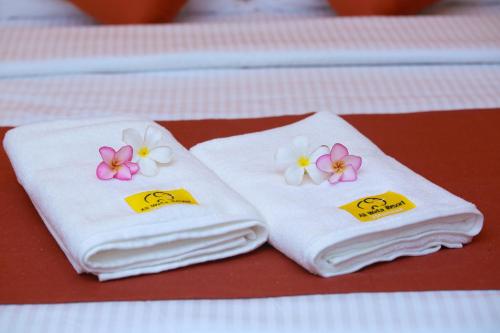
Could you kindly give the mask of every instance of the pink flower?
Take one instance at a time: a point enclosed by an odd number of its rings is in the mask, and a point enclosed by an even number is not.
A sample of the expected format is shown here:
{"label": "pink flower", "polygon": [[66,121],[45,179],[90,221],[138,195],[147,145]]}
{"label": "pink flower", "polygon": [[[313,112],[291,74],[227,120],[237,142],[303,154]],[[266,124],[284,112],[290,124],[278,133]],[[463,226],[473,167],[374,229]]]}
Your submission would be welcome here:
{"label": "pink flower", "polygon": [[361,166],[362,160],[360,156],[349,155],[347,148],[343,144],[336,143],[332,148],[330,154],[326,154],[319,157],[316,161],[317,168],[324,172],[331,174],[328,181],[333,184],[344,181],[355,181],[357,178],[357,173]]}
{"label": "pink flower", "polygon": [[134,174],[138,172],[139,168],[138,164],[131,161],[133,154],[133,148],[129,145],[127,145],[122,147],[117,151],[110,147],[104,146],[99,149],[99,152],[103,160],[97,167],[96,172],[97,177],[102,180],[108,180],[114,178],[121,180],[130,180]]}

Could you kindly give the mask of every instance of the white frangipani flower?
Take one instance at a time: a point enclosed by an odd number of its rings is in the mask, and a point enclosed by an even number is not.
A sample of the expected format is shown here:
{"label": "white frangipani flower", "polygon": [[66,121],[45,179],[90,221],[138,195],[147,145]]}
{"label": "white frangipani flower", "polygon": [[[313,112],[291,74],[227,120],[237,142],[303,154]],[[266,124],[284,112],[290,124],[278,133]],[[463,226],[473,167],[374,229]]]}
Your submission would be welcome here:
{"label": "white frangipani flower", "polygon": [[159,164],[169,163],[172,158],[172,149],[166,145],[166,132],[157,126],[147,126],[144,137],[135,129],[131,128],[123,130],[123,141],[133,147],[133,161],[138,163],[140,173],[146,176],[155,176],[159,171]]}
{"label": "white frangipani flower", "polygon": [[328,177],[328,174],[323,172],[316,167],[316,160],[321,156],[329,153],[329,148],[326,146],[321,146],[313,151],[310,151],[308,145],[309,145],[307,137],[303,136],[294,138],[291,146],[279,148],[275,156],[275,162],[278,169],[285,172],[285,179],[288,184],[293,185],[301,185],[305,173],[307,172],[314,183],[319,184]]}

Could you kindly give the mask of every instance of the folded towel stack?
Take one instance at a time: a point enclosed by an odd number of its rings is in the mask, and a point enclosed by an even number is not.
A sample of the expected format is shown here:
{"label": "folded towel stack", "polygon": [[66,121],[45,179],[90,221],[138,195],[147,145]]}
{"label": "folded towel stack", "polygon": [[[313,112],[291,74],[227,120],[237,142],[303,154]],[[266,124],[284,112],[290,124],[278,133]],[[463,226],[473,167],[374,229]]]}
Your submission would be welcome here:
{"label": "folded towel stack", "polygon": [[[271,244],[311,272],[327,277],[352,272],[375,262],[394,260],[396,257],[422,255],[438,251],[442,246],[457,248],[470,241],[482,229],[483,217],[474,205],[450,193],[420,176],[384,153],[369,140],[342,119],[330,113],[318,113],[295,124],[262,132],[208,141],[192,148],[191,152],[255,206],[264,217],[269,227]],[[290,145],[296,136],[307,136],[312,148],[322,145],[344,144],[353,155],[362,156],[363,162],[356,181],[331,184],[326,180],[317,186],[307,179],[299,186],[287,185],[282,173],[276,171],[274,165],[275,152],[281,147]]]}
{"label": "folded towel stack", "polygon": [[[267,231],[260,214],[237,193],[228,187],[175,140],[168,131],[151,122],[122,118],[107,118],[96,120],[70,120],[24,126],[9,131],[6,135],[4,145],[19,181],[25,189],[46,225],[78,273],[89,272],[97,275],[101,281],[146,273],[153,273],[193,264],[227,257],[251,251],[266,241]],[[122,140],[122,130],[132,128],[144,133],[148,126],[155,126],[163,131],[166,143],[173,151],[173,161],[161,169],[155,177],[147,177],[136,173],[131,181],[122,181],[115,179],[104,181],[96,178],[96,167],[102,160],[98,150],[102,146],[110,146],[117,149],[126,144]],[[139,207],[130,204],[124,199],[134,197],[143,200],[147,194],[153,194],[154,201],[147,212],[141,213]],[[175,196],[181,194],[183,203],[167,204],[175,202]],[[141,202],[149,206],[153,202]]]}

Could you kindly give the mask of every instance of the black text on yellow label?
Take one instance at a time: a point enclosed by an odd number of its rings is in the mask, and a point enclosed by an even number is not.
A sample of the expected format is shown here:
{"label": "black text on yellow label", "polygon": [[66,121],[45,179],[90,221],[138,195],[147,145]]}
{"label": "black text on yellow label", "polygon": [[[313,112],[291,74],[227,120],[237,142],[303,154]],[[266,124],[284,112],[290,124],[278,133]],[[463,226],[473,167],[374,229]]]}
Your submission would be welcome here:
{"label": "black text on yellow label", "polygon": [[361,198],[340,207],[338,207],[348,212],[361,222],[369,222],[388,216],[404,212],[412,209],[416,207],[414,203],[404,196],[391,191],[385,193]]}
{"label": "black text on yellow label", "polygon": [[125,198],[125,200],[130,207],[137,213],[142,213],[157,209],[170,204],[198,204],[195,198],[185,189],[176,189],[172,190],[155,190],[142,192],[134,194]]}

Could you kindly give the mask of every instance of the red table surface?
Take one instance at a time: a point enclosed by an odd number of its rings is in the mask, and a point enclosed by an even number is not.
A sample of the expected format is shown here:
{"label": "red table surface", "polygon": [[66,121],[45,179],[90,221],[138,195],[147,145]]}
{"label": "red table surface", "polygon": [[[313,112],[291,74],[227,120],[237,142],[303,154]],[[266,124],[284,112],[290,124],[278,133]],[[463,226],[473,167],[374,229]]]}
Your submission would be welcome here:
{"label": "red table surface", "polygon": [[[500,130],[500,109],[389,115],[355,115],[343,117],[389,154],[418,173],[455,194],[475,203],[485,216],[485,224],[481,233],[462,249],[445,249],[431,255],[399,258],[391,262],[375,264],[354,273],[331,278],[322,278],[311,274],[270,246],[266,245],[250,253],[218,261],[196,265],[156,274],[146,275],[101,283],[92,275],[76,273],[42,222],[25,192],[17,182],[9,161],[4,151],[0,150],[0,303],[49,303],[87,301],[191,299],[264,297],[276,296],[332,293],[443,290],[500,289]],[[159,122],[170,130],[182,144],[188,147],[208,139],[262,130],[289,124],[305,116],[285,116],[259,119],[177,121]],[[9,128],[1,128],[0,133],[1,138]]]}

